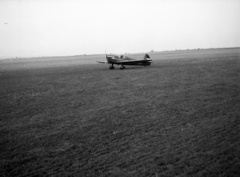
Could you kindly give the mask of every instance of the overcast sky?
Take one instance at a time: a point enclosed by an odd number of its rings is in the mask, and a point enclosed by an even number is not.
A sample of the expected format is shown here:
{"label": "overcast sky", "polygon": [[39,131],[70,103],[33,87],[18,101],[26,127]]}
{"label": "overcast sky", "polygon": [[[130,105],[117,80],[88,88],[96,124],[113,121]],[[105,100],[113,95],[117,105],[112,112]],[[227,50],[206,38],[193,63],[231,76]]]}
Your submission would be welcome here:
{"label": "overcast sky", "polygon": [[240,47],[240,0],[0,0],[0,57],[20,57],[43,56],[57,56],[87,54],[106,53],[122,53],[145,52],[152,50],[159,51],[181,49],[206,48],[231,47]]}

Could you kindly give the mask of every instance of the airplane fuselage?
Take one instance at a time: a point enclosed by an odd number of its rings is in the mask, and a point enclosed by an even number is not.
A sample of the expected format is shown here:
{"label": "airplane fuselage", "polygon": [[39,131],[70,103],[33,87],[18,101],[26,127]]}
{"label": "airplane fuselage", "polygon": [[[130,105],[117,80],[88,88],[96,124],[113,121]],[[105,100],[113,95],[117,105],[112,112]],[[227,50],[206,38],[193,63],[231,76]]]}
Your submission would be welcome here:
{"label": "airplane fuselage", "polygon": [[151,65],[151,60],[127,60],[127,61],[126,63],[126,59],[120,59],[110,58],[111,57],[107,58],[108,65],[109,64],[124,65]]}
{"label": "airplane fuselage", "polygon": [[110,65],[109,68],[110,69],[114,69],[114,65],[121,65],[120,69],[125,69],[125,66],[123,65],[136,65],[140,66],[138,65],[146,66],[151,65],[152,60],[151,60],[149,55],[147,54],[145,54],[143,59],[139,60],[140,59],[136,59],[126,56],[122,55],[118,56],[119,55],[114,55],[110,54],[112,55],[106,55],[106,61],[100,61],[97,63],[106,63]]}

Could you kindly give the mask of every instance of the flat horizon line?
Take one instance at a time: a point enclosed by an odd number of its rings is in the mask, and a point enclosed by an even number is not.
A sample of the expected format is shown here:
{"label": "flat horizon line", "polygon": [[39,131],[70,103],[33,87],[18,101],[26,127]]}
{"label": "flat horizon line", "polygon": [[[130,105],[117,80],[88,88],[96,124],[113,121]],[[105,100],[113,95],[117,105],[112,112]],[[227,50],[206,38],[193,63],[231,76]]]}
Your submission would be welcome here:
{"label": "flat horizon line", "polygon": [[[24,57],[0,57],[0,60],[14,60],[23,59],[40,58],[44,58],[57,57],[55,58],[69,57],[86,56],[104,55],[107,54],[119,54],[117,53],[97,53],[95,54],[84,54],[68,55],[59,56],[57,55],[41,56]],[[125,55],[129,54],[128,55],[140,54],[147,53],[154,53],[171,52],[187,51],[200,50],[209,50],[226,49],[240,49],[240,47],[220,47],[218,48],[201,48],[185,49],[177,49],[171,50],[155,51],[154,50],[147,52],[142,52],[124,53]],[[123,54],[122,52],[121,54]]]}

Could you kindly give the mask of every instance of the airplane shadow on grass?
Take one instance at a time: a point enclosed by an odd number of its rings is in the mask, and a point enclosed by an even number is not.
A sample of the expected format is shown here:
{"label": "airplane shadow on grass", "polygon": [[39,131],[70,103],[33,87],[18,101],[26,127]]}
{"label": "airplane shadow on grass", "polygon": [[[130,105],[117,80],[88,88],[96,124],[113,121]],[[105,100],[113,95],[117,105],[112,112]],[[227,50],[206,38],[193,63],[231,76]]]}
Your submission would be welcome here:
{"label": "airplane shadow on grass", "polygon": [[149,70],[158,68],[162,67],[159,65],[155,65],[157,66],[152,65],[150,66],[128,66],[124,69],[119,69],[121,68],[116,66],[115,69],[109,69],[105,67],[100,69],[100,70],[104,71],[103,70],[112,72],[116,71],[114,72],[118,71],[122,71],[135,70]]}

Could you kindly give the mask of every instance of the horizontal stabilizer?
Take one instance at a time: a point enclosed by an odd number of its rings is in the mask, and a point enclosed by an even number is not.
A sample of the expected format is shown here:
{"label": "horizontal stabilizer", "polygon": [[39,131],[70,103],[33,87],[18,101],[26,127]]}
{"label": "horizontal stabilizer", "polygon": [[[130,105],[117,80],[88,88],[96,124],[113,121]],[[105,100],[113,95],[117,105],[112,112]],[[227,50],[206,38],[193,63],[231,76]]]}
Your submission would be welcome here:
{"label": "horizontal stabilizer", "polygon": [[104,63],[105,64],[109,62],[105,61],[96,61],[99,63]]}

